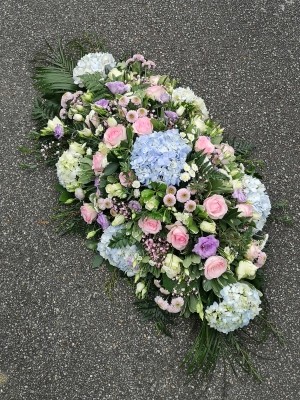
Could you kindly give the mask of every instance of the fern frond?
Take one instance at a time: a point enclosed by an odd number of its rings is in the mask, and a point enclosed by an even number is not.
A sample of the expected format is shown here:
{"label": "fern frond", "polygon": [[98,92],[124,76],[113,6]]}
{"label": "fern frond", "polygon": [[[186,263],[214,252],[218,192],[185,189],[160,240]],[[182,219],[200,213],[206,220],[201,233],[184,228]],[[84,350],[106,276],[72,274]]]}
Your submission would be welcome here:
{"label": "fern frond", "polygon": [[58,113],[60,108],[60,104],[58,104],[54,101],[40,98],[36,98],[34,102],[32,113],[32,118],[36,121],[37,121],[40,126],[44,126],[46,124],[49,119],[53,119]]}

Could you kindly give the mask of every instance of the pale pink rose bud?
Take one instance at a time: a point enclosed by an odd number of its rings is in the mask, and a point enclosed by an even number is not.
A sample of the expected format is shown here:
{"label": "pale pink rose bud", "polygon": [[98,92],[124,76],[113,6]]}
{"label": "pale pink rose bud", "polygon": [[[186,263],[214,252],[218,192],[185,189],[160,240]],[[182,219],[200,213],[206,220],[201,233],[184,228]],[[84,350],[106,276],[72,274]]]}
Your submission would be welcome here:
{"label": "pale pink rose bud", "polygon": [[209,138],[205,136],[199,136],[195,144],[195,148],[194,146],[195,152],[199,152],[201,151],[205,154],[211,154],[215,150],[215,146],[211,143],[210,138]]}
{"label": "pale pink rose bud", "polygon": [[152,75],[154,76],[150,76],[149,79],[151,85],[157,85],[159,81],[160,77],[160,75],[155,75],[157,76]]}
{"label": "pale pink rose bud", "polygon": [[169,95],[163,86],[155,85],[156,86],[152,86],[146,89],[146,95],[152,99],[160,102],[163,103],[169,100]]}
{"label": "pale pink rose bud", "polygon": [[253,216],[253,206],[250,204],[245,203],[241,203],[236,206],[239,212],[239,216],[241,217],[245,217],[249,218]]}
{"label": "pale pink rose bud", "polygon": [[185,188],[181,188],[183,189],[179,189],[176,194],[176,197],[179,202],[184,203],[190,199],[190,195],[191,195],[190,191]]}
{"label": "pale pink rose bud", "polygon": [[184,226],[178,225],[174,225],[171,229],[167,236],[167,240],[172,246],[178,250],[182,250],[187,246],[189,239],[189,233],[188,235],[187,230]]}
{"label": "pale pink rose bud", "polygon": [[76,198],[79,200],[83,200],[85,196],[84,192],[82,188],[76,188],[75,190],[75,194],[74,192]]}
{"label": "pale pink rose bud", "polygon": [[228,209],[227,205],[223,196],[215,194],[215,195],[209,197],[204,201],[203,205],[208,215],[213,219],[222,219],[226,213],[227,213]]}
{"label": "pale pink rose bud", "polygon": [[127,173],[121,172],[119,175],[119,180],[122,186],[127,187],[131,186],[134,179],[134,173],[131,171],[130,171]]}
{"label": "pale pink rose bud", "polygon": [[113,127],[109,127],[104,134],[104,136],[103,140],[105,144],[108,148],[114,148],[119,146],[121,142],[127,139],[125,126],[119,124]]}
{"label": "pale pink rose bud", "polygon": [[138,134],[139,135],[146,135],[151,134],[153,130],[153,126],[150,118],[146,117],[142,117],[132,124],[134,132]]}
{"label": "pale pink rose bud", "polygon": [[261,250],[257,258],[255,265],[259,268],[260,268],[265,264],[267,257],[266,253],[262,251]]}
{"label": "pale pink rose bud", "polygon": [[248,249],[245,255],[246,259],[252,261],[256,259],[260,253],[261,251],[259,247],[254,243],[252,243]]}
{"label": "pale pink rose bud", "polygon": [[92,168],[97,176],[98,175],[99,175],[103,170],[107,163],[107,160],[106,156],[99,152],[97,152],[93,155]]}
{"label": "pale pink rose bud", "polygon": [[88,203],[84,203],[80,208],[81,214],[82,217],[87,224],[91,224],[97,217],[97,212],[92,206],[92,205]]}
{"label": "pale pink rose bud", "polygon": [[211,256],[205,261],[204,268],[204,272],[205,278],[209,280],[217,278],[221,276],[227,269],[227,260],[224,258],[220,256]]}
{"label": "pale pink rose bud", "polygon": [[149,218],[145,217],[147,218],[141,219],[138,222],[138,224],[142,231],[146,234],[157,234],[162,228],[161,222],[158,220],[153,219]]}

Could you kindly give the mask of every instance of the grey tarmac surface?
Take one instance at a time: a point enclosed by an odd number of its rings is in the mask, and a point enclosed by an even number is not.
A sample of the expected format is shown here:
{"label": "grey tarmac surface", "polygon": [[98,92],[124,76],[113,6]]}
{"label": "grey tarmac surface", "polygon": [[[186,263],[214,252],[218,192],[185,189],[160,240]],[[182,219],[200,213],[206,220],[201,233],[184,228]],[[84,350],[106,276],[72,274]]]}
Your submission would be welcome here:
{"label": "grey tarmac surface", "polygon": [[205,394],[199,377],[189,382],[178,364],[192,342],[189,321],[180,321],[173,329],[174,339],[158,336],[152,325],[143,322],[132,305],[133,295],[131,288],[123,282],[119,283],[112,302],[104,293],[104,285],[110,274],[104,270],[94,271],[90,268],[92,256],[81,238],[57,236],[50,218],[56,199],[54,171],[43,167],[37,172],[20,170],[18,146],[28,144],[27,133],[33,126],[30,118],[31,104],[34,97],[29,60],[42,48],[44,37],[54,44],[58,35],[67,38],[77,36],[84,30],[103,34],[115,55],[133,49],[156,61],[160,72],[171,73],[203,97],[213,117],[220,120],[228,133],[257,144],[256,155],[266,161],[265,179],[272,202],[287,198],[295,224],[289,227],[272,220],[267,227],[271,237],[268,253],[266,294],[272,306],[271,317],[286,336],[286,347],[281,349],[273,339],[256,350],[269,359],[256,359],[266,380],[260,385],[244,375],[236,378],[231,375],[226,400],[296,400],[300,398],[299,385],[299,233],[299,100],[299,0],[258,0],[116,1],[1,0],[0,74],[1,186],[0,207],[1,211],[0,332],[0,400],[96,400],[221,399],[223,370],[221,366],[217,369],[212,383]]}

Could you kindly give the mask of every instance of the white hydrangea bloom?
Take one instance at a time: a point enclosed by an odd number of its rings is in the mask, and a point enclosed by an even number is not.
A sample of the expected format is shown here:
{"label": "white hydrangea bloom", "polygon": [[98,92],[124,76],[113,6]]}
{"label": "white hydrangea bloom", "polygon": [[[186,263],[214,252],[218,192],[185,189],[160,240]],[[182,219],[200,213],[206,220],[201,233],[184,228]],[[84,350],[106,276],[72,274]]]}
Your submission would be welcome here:
{"label": "white hydrangea bloom", "polygon": [[57,172],[58,179],[60,184],[69,191],[72,192],[78,187],[78,183],[77,179],[80,172],[80,162],[83,156],[83,155],[79,153],[74,151],[74,148],[71,148],[62,153],[56,164]]}
{"label": "white hydrangea bloom", "polygon": [[188,87],[186,88],[182,87],[178,87],[173,90],[172,95],[172,101],[175,103],[191,103],[200,111],[202,115],[202,119],[205,120],[208,118],[209,114],[204,101],[201,97],[196,96],[194,92]]}
{"label": "white hydrangea bloom", "polygon": [[256,231],[262,230],[270,213],[271,209],[271,204],[270,199],[266,192],[266,189],[264,185],[260,180],[249,175],[245,175],[243,179],[243,190],[246,196],[246,201],[252,204],[255,212],[257,213],[259,217],[256,221]]}
{"label": "white hydrangea bloom", "polygon": [[209,326],[221,332],[226,334],[239,328],[241,328],[249,324],[250,320],[254,319],[260,312],[261,308],[259,307],[261,303],[260,296],[262,296],[261,292],[243,283],[236,283],[225,286],[221,291],[220,294],[223,299],[223,301],[219,303],[215,302],[205,310],[205,316],[208,322]]}
{"label": "white hydrangea bloom", "polygon": [[105,53],[100,52],[96,53],[90,53],[82,57],[78,62],[76,66],[73,71],[73,77],[74,83],[83,88],[83,83],[79,76],[87,74],[91,74],[99,72],[105,77],[107,71],[112,69],[116,64],[114,57],[109,53]]}

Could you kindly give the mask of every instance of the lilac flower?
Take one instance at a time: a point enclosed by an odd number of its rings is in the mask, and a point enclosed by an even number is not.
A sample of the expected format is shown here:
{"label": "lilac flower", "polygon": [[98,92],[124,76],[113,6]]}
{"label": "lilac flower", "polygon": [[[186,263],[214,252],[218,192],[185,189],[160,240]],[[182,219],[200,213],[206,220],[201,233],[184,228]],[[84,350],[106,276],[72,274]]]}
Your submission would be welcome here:
{"label": "lilac flower", "polygon": [[141,210],[142,208],[139,202],[135,200],[131,200],[130,202],[129,200],[128,206],[130,209],[136,212],[142,211]]}
{"label": "lilac flower", "polygon": [[238,200],[238,202],[246,202],[247,198],[245,194],[242,189],[238,189],[234,190],[234,191],[232,195],[232,197]]}
{"label": "lilac flower", "polygon": [[174,122],[178,119],[178,116],[176,112],[170,111],[166,111],[164,112],[168,119]]}
{"label": "lilac flower", "polygon": [[106,216],[101,212],[100,212],[97,217],[97,222],[101,227],[103,230],[107,229],[110,225],[110,224]]}
{"label": "lilac flower", "polygon": [[193,251],[197,254],[202,258],[208,258],[208,257],[216,255],[216,252],[219,245],[219,240],[216,239],[214,235],[210,235],[208,236],[199,238],[198,241],[194,247]]}
{"label": "lilac flower", "polygon": [[58,124],[58,126],[57,124],[54,130],[54,137],[59,140],[60,139],[64,136],[64,131],[63,126]]}
{"label": "lilac flower", "polygon": [[101,99],[97,101],[94,104],[105,109],[107,109],[109,105],[109,100],[105,99]]}
{"label": "lilac flower", "polygon": [[130,88],[130,86],[129,85],[125,85],[123,82],[119,81],[115,81],[113,82],[109,82],[104,85],[109,89],[111,93],[116,94],[123,94],[129,90]]}

